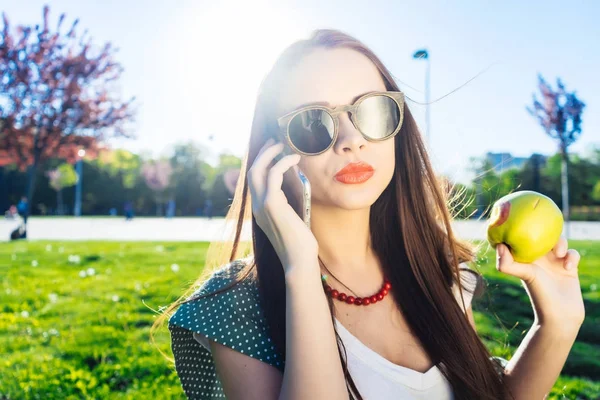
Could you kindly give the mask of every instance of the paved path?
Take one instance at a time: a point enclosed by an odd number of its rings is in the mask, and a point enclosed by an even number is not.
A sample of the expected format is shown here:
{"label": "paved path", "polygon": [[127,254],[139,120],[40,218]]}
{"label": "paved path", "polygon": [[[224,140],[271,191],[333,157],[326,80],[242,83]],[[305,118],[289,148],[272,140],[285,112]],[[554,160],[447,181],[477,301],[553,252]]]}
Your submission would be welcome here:
{"label": "paved path", "polygon": [[[131,241],[135,240],[146,241],[212,241],[227,238],[227,232],[232,232],[233,226],[226,227],[224,219],[218,218],[210,219],[202,218],[178,218],[170,219],[137,217],[131,221],[126,221],[122,218],[71,218],[34,218],[29,219],[28,238],[34,240],[108,240]],[[486,228],[485,221],[455,221],[454,226],[459,237],[467,239],[484,239]],[[583,239],[600,240],[600,222],[571,222],[570,239]],[[11,232],[17,225],[17,221],[0,220],[0,241],[7,241]],[[243,230],[243,240],[249,240],[251,235],[248,223]]]}

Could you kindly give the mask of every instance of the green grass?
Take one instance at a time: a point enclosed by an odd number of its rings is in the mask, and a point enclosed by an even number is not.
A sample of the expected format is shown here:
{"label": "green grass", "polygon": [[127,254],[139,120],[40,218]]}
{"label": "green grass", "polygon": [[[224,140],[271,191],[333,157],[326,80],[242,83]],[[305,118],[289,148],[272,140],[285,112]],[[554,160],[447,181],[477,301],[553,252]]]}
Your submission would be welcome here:
{"label": "green grass", "polygon": [[[88,242],[42,242],[0,243],[0,246],[0,362],[0,399],[107,398],[115,399],[182,398],[183,394],[173,368],[149,341],[149,329],[156,316],[152,310],[166,305],[177,297],[200,275],[208,243]],[[586,320],[561,376],[551,394],[553,399],[600,399],[600,255],[599,242],[571,242],[583,254],[580,269],[582,286],[586,302]],[[487,293],[474,304],[476,322],[481,336],[494,355],[510,358],[531,323],[531,308],[526,294],[519,281],[500,274],[494,269],[494,255],[490,252],[480,256],[481,268],[489,283]],[[169,336],[165,329],[157,338],[159,347],[169,354]],[[79,273],[94,268],[94,274],[83,277]]]}

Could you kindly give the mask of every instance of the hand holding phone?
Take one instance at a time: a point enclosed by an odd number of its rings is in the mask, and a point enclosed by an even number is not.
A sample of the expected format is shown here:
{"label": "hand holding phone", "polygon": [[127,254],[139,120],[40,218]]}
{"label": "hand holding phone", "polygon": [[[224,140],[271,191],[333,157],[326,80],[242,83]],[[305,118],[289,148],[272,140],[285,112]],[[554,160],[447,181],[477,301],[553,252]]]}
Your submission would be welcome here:
{"label": "hand holding phone", "polygon": [[[308,265],[317,265],[316,261],[318,254],[318,244],[310,228],[310,186],[304,175],[297,167],[300,157],[292,155],[280,157],[278,162],[273,163],[276,156],[280,154],[283,148],[283,144],[274,144],[274,141],[268,141],[259,152],[248,171],[247,178],[251,196],[252,212],[257,224],[267,236],[287,272],[291,269],[297,268],[301,269]],[[284,194],[289,191],[304,193],[305,197],[294,195],[290,202]],[[291,173],[294,179],[284,180],[284,173]],[[297,199],[301,199],[302,211],[298,205]],[[292,185],[284,190],[281,186]]]}

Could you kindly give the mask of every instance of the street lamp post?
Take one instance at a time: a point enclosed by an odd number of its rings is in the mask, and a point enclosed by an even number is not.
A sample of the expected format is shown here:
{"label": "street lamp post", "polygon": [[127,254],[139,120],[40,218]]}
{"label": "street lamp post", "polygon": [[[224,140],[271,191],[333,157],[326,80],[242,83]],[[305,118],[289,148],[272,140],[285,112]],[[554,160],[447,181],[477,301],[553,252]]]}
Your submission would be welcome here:
{"label": "street lamp post", "polygon": [[83,170],[82,160],[86,153],[85,149],[80,149],[77,154],[78,158],[76,165],[76,171],[78,178],[76,185],[75,201],[74,208],[74,215],[77,217],[81,216],[81,197]]}
{"label": "street lamp post", "polygon": [[417,51],[413,54],[413,58],[418,59],[422,59],[426,61],[425,86],[425,92],[426,114],[426,141],[429,146],[430,142],[430,137],[431,133],[430,126],[430,57],[427,49],[422,49]]}

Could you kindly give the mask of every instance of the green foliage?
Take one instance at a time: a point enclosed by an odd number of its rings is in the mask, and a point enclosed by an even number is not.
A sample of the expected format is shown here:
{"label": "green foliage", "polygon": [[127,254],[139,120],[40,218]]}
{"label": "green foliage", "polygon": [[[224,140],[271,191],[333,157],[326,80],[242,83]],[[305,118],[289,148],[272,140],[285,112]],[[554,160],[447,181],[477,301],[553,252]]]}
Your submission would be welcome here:
{"label": "green foliage", "polygon": [[598,180],[594,186],[592,193],[592,197],[595,201],[600,202],[600,180]]}
{"label": "green foliage", "polygon": [[[149,342],[149,329],[156,316],[154,311],[176,299],[202,272],[207,243],[183,243],[47,242],[9,242],[0,247],[0,271],[3,278],[0,296],[0,398],[26,399],[143,399],[147,398],[178,399],[184,397],[173,366],[159,353],[159,349],[171,356],[166,326],[156,337],[158,349]],[[571,243],[582,255],[580,270],[582,289],[586,303],[586,320],[559,379],[552,392],[550,399],[596,399],[600,397],[600,267],[600,247],[597,242],[584,241]],[[532,321],[531,305],[519,281],[495,271],[493,250],[488,249],[480,254],[478,265],[489,285],[484,296],[474,302],[474,314],[480,336],[494,355],[510,359]]]}
{"label": "green foliage", "polygon": [[106,151],[102,152],[99,158],[96,162],[98,166],[102,168],[112,177],[120,177],[124,189],[132,189],[140,173],[141,161],[139,156],[124,149],[117,149],[113,151]]}
{"label": "green foliage", "polygon": [[78,176],[75,170],[71,164],[67,163],[62,163],[54,170],[49,172],[50,176],[50,185],[54,190],[59,191],[65,188],[73,186],[78,182]]}

